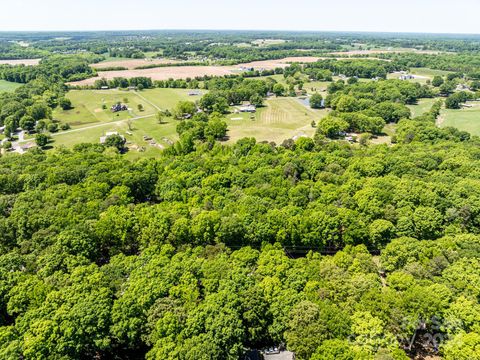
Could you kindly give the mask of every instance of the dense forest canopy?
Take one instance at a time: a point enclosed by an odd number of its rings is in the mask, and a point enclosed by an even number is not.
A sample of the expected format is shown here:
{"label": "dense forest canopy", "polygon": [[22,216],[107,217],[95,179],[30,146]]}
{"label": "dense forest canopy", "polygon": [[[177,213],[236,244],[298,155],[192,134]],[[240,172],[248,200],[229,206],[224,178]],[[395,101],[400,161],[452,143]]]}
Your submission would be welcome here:
{"label": "dense forest canopy", "polygon": [[[147,358],[235,359],[247,348],[283,342],[301,358],[334,359],[335,351],[346,351],[353,358],[367,358],[380,353],[403,360],[402,345],[406,345],[421,320],[434,327],[436,316],[447,327],[437,331],[452,337],[445,345],[446,359],[456,359],[458,351],[455,338],[478,336],[479,318],[465,313],[478,306],[480,277],[478,223],[479,141],[460,142],[442,141],[354,150],[348,144],[317,144],[312,148],[300,139],[292,150],[244,139],[232,147],[216,145],[210,150],[201,147],[188,155],[166,155],[159,159],[132,163],[98,145],[79,146],[73,151],[62,150],[46,154],[41,152],[1,158],[0,188],[2,248],[0,275],[2,355],[12,359],[22,354],[28,358],[118,356],[147,353]],[[344,248],[333,257],[310,253],[306,258],[290,259],[281,248],[305,254],[308,248],[325,253]],[[378,250],[383,250],[379,265],[370,255]],[[387,274],[383,281],[378,270]]]}

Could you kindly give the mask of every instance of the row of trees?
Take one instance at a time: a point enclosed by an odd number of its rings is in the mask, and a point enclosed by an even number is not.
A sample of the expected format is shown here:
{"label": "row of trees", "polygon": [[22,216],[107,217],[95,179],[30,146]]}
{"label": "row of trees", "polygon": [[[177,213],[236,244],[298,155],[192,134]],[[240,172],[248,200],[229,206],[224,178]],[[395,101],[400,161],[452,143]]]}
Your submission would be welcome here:
{"label": "row of trees", "polygon": [[26,83],[39,78],[47,78],[51,81],[76,81],[85,79],[94,76],[95,72],[89,65],[98,59],[98,57],[91,55],[74,56],[60,55],[52,55],[41,60],[40,64],[36,66],[29,66],[19,65],[15,66],[9,65],[0,65],[0,78],[8,81],[20,83]]}
{"label": "row of trees", "polygon": [[115,77],[114,79],[108,80],[104,78],[95,80],[93,87],[95,89],[101,89],[105,87],[110,88],[124,88],[134,87],[140,90],[152,88],[154,84],[151,78],[145,77],[135,77],[131,78]]}
{"label": "row of trees", "polygon": [[327,59],[304,65],[302,71],[311,78],[317,80],[331,80],[331,74],[342,74],[349,77],[355,77],[371,79],[374,78],[386,78],[387,74],[396,71],[408,69],[394,62],[383,61],[379,60],[351,59],[338,60],[334,59]]}

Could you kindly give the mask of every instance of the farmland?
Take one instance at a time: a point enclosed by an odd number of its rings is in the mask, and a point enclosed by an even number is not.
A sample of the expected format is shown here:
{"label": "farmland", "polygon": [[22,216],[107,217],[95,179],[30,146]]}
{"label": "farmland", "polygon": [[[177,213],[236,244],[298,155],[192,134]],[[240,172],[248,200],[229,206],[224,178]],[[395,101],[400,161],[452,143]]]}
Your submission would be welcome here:
{"label": "farmland", "polygon": [[19,65],[34,66],[39,64],[41,59],[14,59],[12,60],[0,60],[0,65]]}
{"label": "farmland", "polygon": [[[208,65],[166,66],[138,69],[138,67],[157,64],[164,65],[179,63],[179,61],[164,59],[110,59],[107,61],[90,65],[98,71],[97,76],[83,80],[69,83],[72,86],[84,86],[93,85],[96,80],[103,78],[110,80],[117,77],[129,78],[138,77],[147,77],[154,80],[182,79],[209,76],[221,76],[237,74],[251,68],[257,69],[272,70],[276,68],[284,68],[293,63],[310,63],[325,59],[336,59],[331,57],[294,56],[278,59],[254,61],[230,66]],[[102,71],[102,68],[124,67],[128,70]],[[348,60],[348,58],[340,57],[336,60]],[[371,60],[380,60],[375,58],[363,58]]]}
{"label": "farmland", "polygon": [[[127,60],[106,62],[92,65],[98,69],[98,76],[80,81],[70,83],[70,85],[79,86],[92,85],[98,78],[112,79],[116,77],[132,78],[133,77],[147,77],[153,80],[183,79],[207,76],[220,76],[231,75],[239,72],[246,68],[264,69],[271,70],[280,67],[287,67],[290,63],[297,62],[304,63],[317,61],[319,57],[289,57],[281,59],[258,61],[244,63],[232,66],[201,65],[199,66],[170,66],[146,69],[133,69],[142,64],[154,64],[156,60]],[[101,67],[110,67],[120,66],[129,68],[129,70],[107,71],[101,71]],[[157,60],[166,64],[169,60]]]}
{"label": "farmland", "polygon": [[99,70],[112,67],[124,67],[128,69],[134,69],[138,67],[150,65],[155,65],[174,64],[180,62],[176,60],[164,59],[124,59],[120,58],[118,59],[111,59],[90,65],[95,69]]}

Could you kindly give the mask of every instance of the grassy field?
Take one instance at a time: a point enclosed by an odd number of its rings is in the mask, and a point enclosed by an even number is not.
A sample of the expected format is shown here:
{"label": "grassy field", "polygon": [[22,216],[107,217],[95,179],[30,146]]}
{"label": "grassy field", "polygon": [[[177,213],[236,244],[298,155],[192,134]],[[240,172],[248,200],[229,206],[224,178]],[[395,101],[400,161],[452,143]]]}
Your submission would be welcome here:
{"label": "grassy field", "polygon": [[[108,90],[104,91],[98,90],[72,90],[66,96],[72,101],[73,109],[69,110],[63,110],[57,109],[53,114],[54,119],[58,120],[63,123],[69,123],[73,128],[95,124],[128,119],[133,117],[149,115],[153,115],[156,111],[155,107],[148,103],[134,92],[114,90]],[[126,103],[130,110],[121,112],[112,113],[109,108],[117,102]],[[144,111],[138,111],[138,104],[142,104]],[[107,108],[105,109],[101,108],[104,104]]]}
{"label": "grassy field", "polygon": [[[163,124],[158,124],[155,115],[159,109],[172,109],[178,101],[184,100],[197,101],[201,96],[188,96],[189,90],[181,89],[152,89],[139,92],[134,92],[114,90],[101,91],[89,90],[70,91],[67,96],[72,101],[73,109],[67,111],[59,110],[54,111],[54,119],[71,125],[71,130],[54,134],[54,146],[63,145],[70,147],[76,144],[86,142],[98,142],[100,137],[107,132],[116,131],[125,136],[127,140],[134,147],[144,147],[145,152],[130,151],[127,157],[153,156],[161,150],[161,146],[168,146],[169,142],[176,140],[176,122],[172,120]],[[114,114],[109,110],[111,105],[119,101],[123,103],[125,99],[129,100],[127,104],[131,110]],[[143,135],[153,138],[159,146],[152,145],[143,139]],[[138,103],[143,105],[145,111],[138,111]],[[107,105],[107,109],[102,109],[103,104]]]}
{"label": "grassy field", "polygon": [[[194,101],[199,100],[201,96],[188,96],[189,90],[181,89],[150,89],[139,92],[115,90],[72,90],[66,95],[71,101],[74,108],[70,110],[64,110],[58,109],[54,111],[53,118],[63,123],[69,123],[73,128],[93,125],[96,124],[116,121],[156,114],[159,109],[172,109],[179,101],[186,100]],[[129,111],[114,113],[110,112],[110,107],[117,102],[125,103],[129,107]],[[144,110],[139,112],[138,108],[139,103],[143,106]],[[108,109],[102,108],[104,103]]]}
{"label": "grassy field", "polygon": [[[71,130],[63,131],[53,134],[54,146],[64,145],[68,147],[85,142],[98,142],[100,137],[107,132],[115,131],[125,136],[131,150],[126,156],[132,158],[155,155],[177,138],[176,132],[177,120],[168,119],[162,124],[158,124],[155,115],[159,109],[172,109],[180,100],[197,101],[201,96],[188,96],[188,90],[182,89],[152,89],[139,92],[133,92],[112,90],[104,91],[84,90],[68,92],[68,96],[71,100],[74,108],[68,111],[56,110],[53,118],[71,124]],[[267,140],[279,143],[288,138],[305,135],[310,136],[314,134],[315,130],[311,125],[312,120],[318,121],[327,114],[327,110],[313,110],[305,106],[297,98],[274,98],[266,100],[266,106],[259,109],[257,113],[252,115],[243,113],[238,114],[232,113],[225,117],[229,127],[228,142],[234,142],[243,137],[255,137],[258,141]],[[128,99],[128,105],[131,111],[112,114],[109,109],[111,105],[119,101],[123,102],[124,97]],[[142,113],[136,109],[140,102],[145,109]],[[144,136],[155,139],[153,145],[148,141],[144,140]],[[143,148],[143,152],[136,151],[138,147]],[[101,109],[105,102],[107,110]]]}
{"label": "grassy field", "polygon": [[452,72],[446,71],[438,70],[427,68],[412,68],[410,72],[412,74],[432,78],[437,75],[441,76],[445,76]]}
{"label": "grassy field", "polygon": [[143,91],[137,94],[141,96],[147,100],[161,109],[173,109],[179,101],[196,101],[201,99],[201,95],[205,93],[205,90],[200,90],[200,96],[189,96],[188,93],[192,90],[180,89],[162,89],[156,88]]}
{"label": "grassy field", "polygon": [[[441,76],[445,76],[451,72],[448,71],[436,70],[428,68],[411,68],[409,72],[409,73],[418,77],[407,81],[416,82],[417,82],[421,84],[426,84],[428,80],[432,80],[434,76],[438,75]],[[396,72],[387,75],[387,79],[398,79],[400,75],[401,74]]]}
{"label": "grassy field", "polygon": [[474,135],[480,135],[480,103],[473,102],[468,103],[474,107],[470,108],[465,108],[457,110],[448,109],[444,109],[441,114],[438,120],[438,126],[444,127],[451,126],[468,132]]}
{"label": "grassy field", "polygon": [[13,91],[17,88],[21,86],[22,84],[7,81],[3,80],[0,80],[0,92],[8,92]]}
{"label": "grassy field", "polygon": [[266,101],[266,106],[258,110],[252,119],[250,114],[228,114],[227,121],[229,128],[229,142],[234,142],[243,137],[254,137],[259,141],[267,140],[280,143],[284,140],[292,137],[305,135],[310,136],[314,135],[315,129],[310,126],[313,119],[317,122],[327,114],[327,110],[313,110],[306,107],[295,98],[273,98]]}
{"label": "grassy field", "polygon": [[431,99],[420,99],[416,105],[407,105],[407,107],[411,110],[412,116],[413,117],[417,117],[430,110],[433,105],[438,99],[437,98],[433,98]]}
{"label": "grassy field", "polygon": [[[155,156],[159,154],[162,148],[168,145],[167,139],[174,142],[177,138],[175,129],[177,124],[175,120],[169,120],[159,125],[155,117],[149,117],[132,121],[130,130],[127,121],[121,121],[110,123],[105,123],[104,126],[100,126],[58,133],[53,135],[54,142],[54,146],[64,145],[70,147],[76,144],[87,142],[98,143],[101,136],[105,135],[106,132],[117,132],[125,136],[130,150],[126,156],[131,159],[148,156]],[[144,140],[143,136],[147,136],[153,138],[158,145],[151,145],[149,141]],[[143,147],[143,152],[138,151],[139,147]]]}

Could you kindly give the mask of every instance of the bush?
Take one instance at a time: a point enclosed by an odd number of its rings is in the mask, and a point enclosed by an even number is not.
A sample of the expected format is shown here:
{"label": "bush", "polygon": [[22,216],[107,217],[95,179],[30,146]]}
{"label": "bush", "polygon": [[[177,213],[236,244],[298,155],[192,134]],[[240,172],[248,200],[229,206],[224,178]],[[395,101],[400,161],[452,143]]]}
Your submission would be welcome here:
{"label": "bush", "polygon": [[72,104],[70,100],[67,98],[61,98],[59,101],[59,106],[64,110],[68,110],[72,108]]}
{"label": "bush", "polygon": [[50,123],[49,125],[48,123],[47,130],[50,132],[54,133],[58,131],[58,124],[54,123]]}
{"label": "bush", "polygon": [[46,146],[50,140],[50,138],[48,135],[44,134],[37,134],[35,137],[35,141],[37,145],[38,146],[42,148]]}

